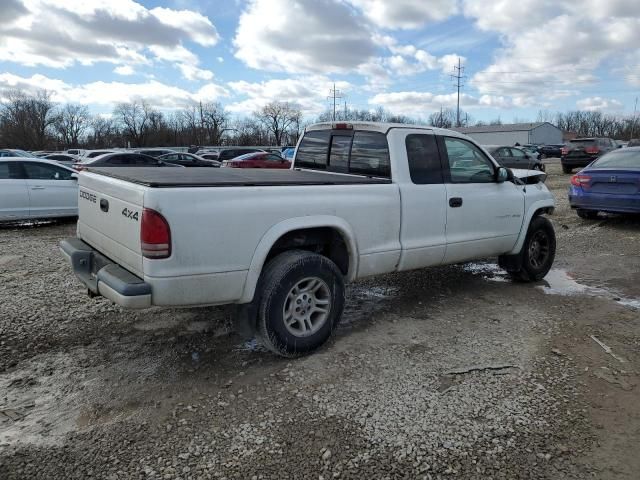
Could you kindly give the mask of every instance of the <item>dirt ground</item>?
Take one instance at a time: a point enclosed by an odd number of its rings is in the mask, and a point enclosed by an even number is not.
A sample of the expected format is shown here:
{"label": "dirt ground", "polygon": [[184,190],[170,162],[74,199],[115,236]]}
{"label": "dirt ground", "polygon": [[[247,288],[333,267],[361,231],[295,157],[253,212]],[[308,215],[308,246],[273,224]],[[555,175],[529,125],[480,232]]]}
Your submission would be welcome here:
{"label": "dirt ground", "polygon": [[581,220],[567,207],[566,190],[569,177],[551,160],[547,183],[557,198],[557,209],[552,218],[559,241],[555,267],[544,282],[535,285],[512,283],[492,260],[375,278],[350,286],[346,313],[335,337],[316,354],[295,360],[279,359],[232,332],[230,308],[124,311],[102,299],[89,299],[57,251],[57,241],[74,233],[74,223],[0,228],[0,479],[141,478],[331,479],[459,478],[464,479],[638,479],[640,474],[640,218],[603,215],[598,221]]}

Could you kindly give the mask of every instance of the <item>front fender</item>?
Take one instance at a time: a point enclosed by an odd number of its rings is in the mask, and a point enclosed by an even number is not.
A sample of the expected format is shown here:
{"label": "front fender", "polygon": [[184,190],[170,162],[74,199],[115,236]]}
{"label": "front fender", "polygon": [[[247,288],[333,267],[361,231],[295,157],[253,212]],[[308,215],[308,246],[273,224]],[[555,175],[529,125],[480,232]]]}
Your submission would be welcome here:
{"label": "front fender", "polygon": [[237,303],[243,304],[251,302],[254,296],[257,283],[268,255],[274,244],[284,235],[292,231],[311,228],[333,228],[340,232],[347,246],[349,254],[349,269],[347,277],[348,282],[354,280],[358,269],[358,253],[356,237],[350,225],[343,219],[335,216],[325,215],[313,216],[298,217],[285,220],[273,226],[264,234],[254,252],[246,279],[242,296]]}
{"label": "front fender", "polygon": [[538,212],[543,211],[552,210],[555,206],[554,198],[543,198],[535,201],[528,206],[518,239],[512,251],[507,254],[512,255],[518,254],[521,250],[525,240],[531,220]]}

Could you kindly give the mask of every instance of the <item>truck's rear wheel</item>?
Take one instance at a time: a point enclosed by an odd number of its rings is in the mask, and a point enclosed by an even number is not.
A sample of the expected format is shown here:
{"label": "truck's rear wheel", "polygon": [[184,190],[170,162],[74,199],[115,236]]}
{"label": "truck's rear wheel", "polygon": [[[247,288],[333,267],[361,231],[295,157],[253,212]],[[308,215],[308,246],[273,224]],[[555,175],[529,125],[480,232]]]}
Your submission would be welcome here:
{"label": "truck's rear wheel", "polygon": [[260,298],[257,331],[258,340],[266,347],[278,355],[290,357],[307,353],[316,349],[325,343],[340,319],[343,311],[345,292],[343,276],[337,266],[328,258],[311,252],[296,250],[282,253],[270,261],[264,270],[259,285]]}
{"label": "truck's rear wheel", "polygon": [[556,241],[555,232],[551,223],[547,218],[540,216],[536,216],[531,221],[524,244],[520,253],[519,266],[517,269],[507,269],[508,273],[516,280],[527,282],[542,280],[547,274],[551,268],[555,259],[556,245]]}

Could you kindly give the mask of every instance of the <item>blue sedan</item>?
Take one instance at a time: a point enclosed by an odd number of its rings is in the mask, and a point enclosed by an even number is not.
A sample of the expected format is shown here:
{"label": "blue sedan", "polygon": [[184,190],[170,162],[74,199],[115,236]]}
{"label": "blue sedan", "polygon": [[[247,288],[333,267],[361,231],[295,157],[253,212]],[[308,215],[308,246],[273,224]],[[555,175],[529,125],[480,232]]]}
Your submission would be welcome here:
{"label": "blue sedan", "polygon": [[640,146],[623,149],[615,150],[602,156],[572,177],[569,192],[569,201],[572,208],[576,210],[579,217],[589,219],[597,218],[598,212],[629,213],[640,213]]}

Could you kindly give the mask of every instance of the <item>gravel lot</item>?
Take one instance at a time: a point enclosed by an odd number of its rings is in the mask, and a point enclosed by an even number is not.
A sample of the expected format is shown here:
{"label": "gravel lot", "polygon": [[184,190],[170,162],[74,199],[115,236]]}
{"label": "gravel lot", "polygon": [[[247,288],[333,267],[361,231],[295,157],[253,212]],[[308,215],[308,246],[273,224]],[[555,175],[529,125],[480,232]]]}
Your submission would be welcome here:
{"label": "gravel lot", "polygon": [[[143,479],[237,478],[242,479],[418,478],[637,479],[640,468],[640,405],[637,386],[640,361],[640,219],[605,215],[598,221],[580,220],[565,201],[568,176],[559,173],[559,164],[550,162],[548,184],[556,194],[559,206],[554,217],[559,249],[555,270],[539,285],[511,283],[495,265],[495,260],[380,277],[351,286],[344,321],[334,339],[316,354],[296,360],[280,360],[232,332],[230,308],[128,312],[100,299],[89,299],[57,252],[57,241],[74,233],[74,223],[0,228],[0,479],[138,478]],[[613,350],[608,354],[591,336]]]}

